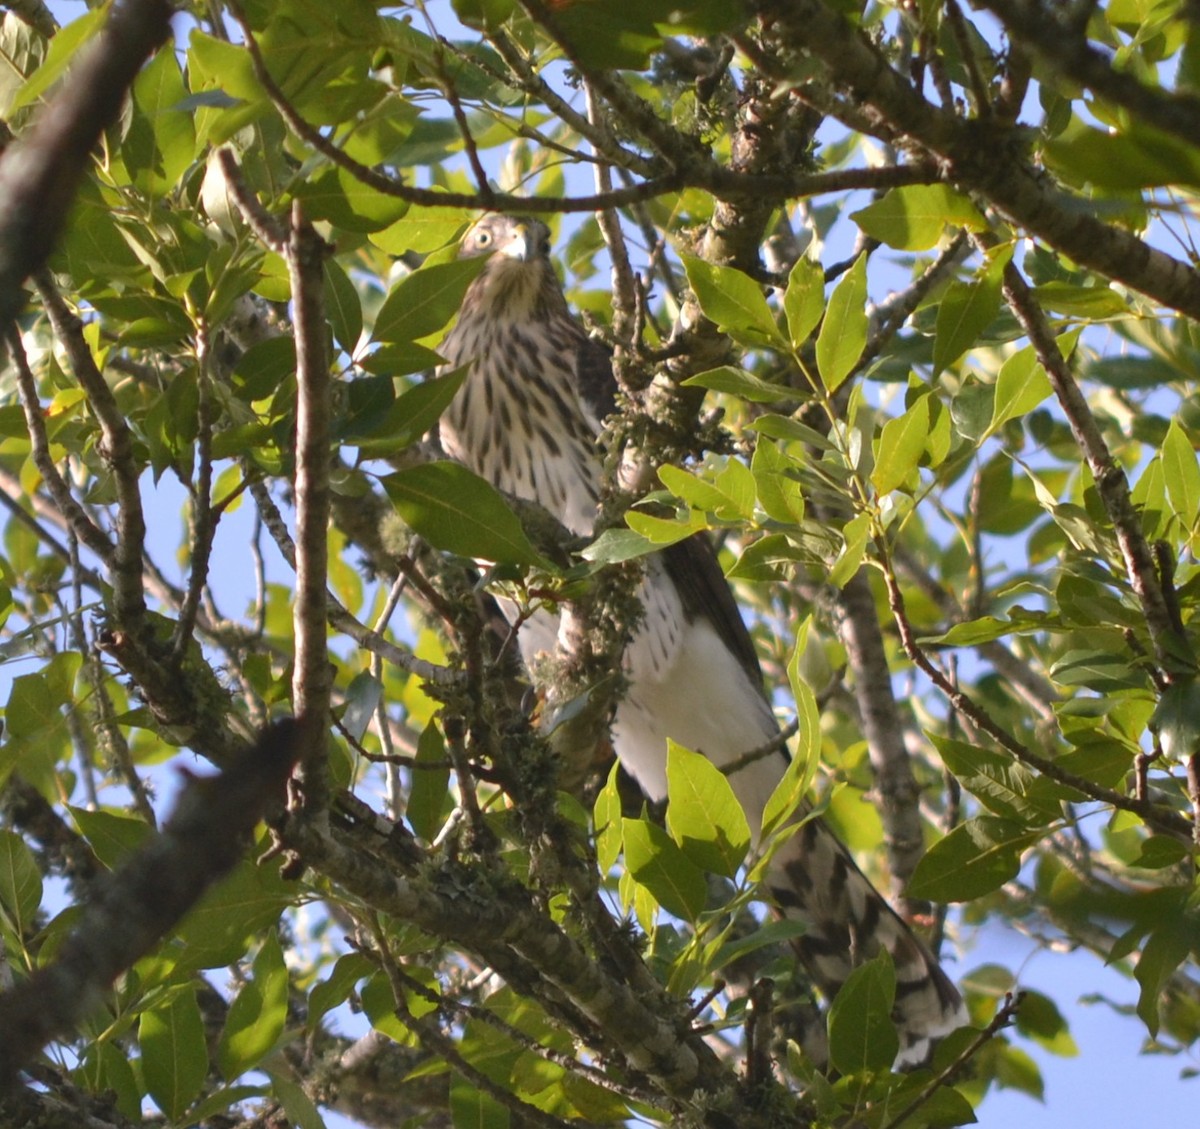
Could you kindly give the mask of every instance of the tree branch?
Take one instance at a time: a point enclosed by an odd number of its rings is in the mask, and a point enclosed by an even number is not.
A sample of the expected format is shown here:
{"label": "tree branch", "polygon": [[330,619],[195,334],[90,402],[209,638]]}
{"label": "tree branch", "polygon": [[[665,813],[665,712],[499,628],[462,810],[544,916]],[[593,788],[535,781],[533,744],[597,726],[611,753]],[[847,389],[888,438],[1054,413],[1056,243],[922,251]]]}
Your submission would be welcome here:
{"label": "tree branch", "polygon": [[1034,54],[1051,70],[1068,77],[1106,101],[1125,109],[1134,117],[1195,147],[1200,147],[1200,97],[1184,91],[1169,91],[1145,85],[1132,74],[1117,70],[1108,56],[1088,43],[1084,27],[1068,25],[1056,12],[1054,5],[1034,0],[972,0],[973,5],[990,11],[999,18],[1008,33]]}
{"label": "tree branch", "polygon": [[141,66],[167,39],[174,10],[168,0],[118,0],[93,47],[77,62],[69,77],[39,115],[33,127],[0,155],[0,326],[6,325],[24,306],[23,282],[44,264],[62,228],[97,141],[119,113],[123,101]]}
{"label": "tree branch", "polygon": [[190,779],[163,831],[145,844],[101,885],[76,928],[66,939],[52,962],[0,997],[0,1096],[11,1089],[19,1070],[53,1038],[66,1034],[80,1022],[93,1000],[162,939],[212,884],[229,872],[240,859],[252,831],[270,806],[279,804],[298,749],[296,727],[291,721],[275,725],[216,777]]}
{"label": "tree branch", "polygon": [[879,799],[877,806],[881,817],[894,896],[907,905],[903,891],[924,852],[924,836],[919,807],[920,793],[904,741],[902,724],[892,685],[873,595],[865,571],[860,569],[836,595],[837,625],[854,678],[854,690]]}
{"label": "tree branch", "polygon": [[1098,493],[1112,523],[1130,583],[1139,600],[1159,666],[1168,681],[1181,674],[1191,676],[1196,670],[1186,635],[1178,631],[1155,567],[1153,554],[1142,530],[1142,521],[1132,501],[1124,470],[1116,464],[1087,402],[1074,379],[1042,311],[1018,269],[1010,262],[1004,270],[1003,294],[1026,333],[1044,369],[1096,483]]}
{"label": "tree branch", "polygon": [[994,122],[961,119],[930,104],[845,17],[819,0],[760,0],[756,7],[763,19],[774,22],[789,43],[824,62],[837,86],[853,92],[855,102],[871,115],[872,132],[897,131],[938,158],[943,179],[980,192],[1015,223],[1081,264],[1126,284],[1168,307],[1200,319],[1200,273],[1127,232],[1080,210],[1081,202],[1049,184],[1022,156],[1018,135]]}
{"label": "tree branch", "polygon": [[327,749],[331,678],[326,638],[328,529],[330,510],[329,473],[331,457],[331,396],[324,295],[324,259],[329,249],[304,216],[298,200],[294,202],[286,257],[291,288],[297,359],[296,465],[295,474],[296,533],[294,621],[295,651],[293,685],[293,703],[302,732],[301,771],[304,809],[323,819],[328,801]]}

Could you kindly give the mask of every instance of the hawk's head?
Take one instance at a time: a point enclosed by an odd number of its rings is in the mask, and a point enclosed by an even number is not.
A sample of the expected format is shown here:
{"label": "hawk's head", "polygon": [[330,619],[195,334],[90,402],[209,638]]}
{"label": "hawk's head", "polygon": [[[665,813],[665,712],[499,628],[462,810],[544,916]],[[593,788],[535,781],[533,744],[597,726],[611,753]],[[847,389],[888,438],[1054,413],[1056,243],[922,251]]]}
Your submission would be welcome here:
{"label": "hawk's head", "polygon": [[545,297],[546,290],[559,291],[549,256],[550,231],[546,225],[535,219],[490,213],[474,224],[463,239],[461,253],[463,257],[490,256],[480,276],[471,286],[466,300],[480,312],[512,318],[528,317]]}

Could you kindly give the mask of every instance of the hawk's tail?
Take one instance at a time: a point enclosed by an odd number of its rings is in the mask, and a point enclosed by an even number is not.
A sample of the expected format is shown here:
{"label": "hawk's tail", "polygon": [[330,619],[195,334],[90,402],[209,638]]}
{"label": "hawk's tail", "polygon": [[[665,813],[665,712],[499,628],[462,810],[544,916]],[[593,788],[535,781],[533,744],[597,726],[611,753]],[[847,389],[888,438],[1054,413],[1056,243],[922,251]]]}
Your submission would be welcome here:
{"label": "hawk's tail", "polygon": [[855,966],[886,949],[893,958],[897,981],[893,1016],[901,1039],[897,1067],[914,1067],[927,1062],[934,1042],[968,1021],[960,994],[929,950],[861,872],[844,846],[818,818],[810,818],[790,833],[776,849],[768,868],[766,884],[783,916],[804,921],[808,930],[794,943],[801,960],[823,995],[832,1000]]}

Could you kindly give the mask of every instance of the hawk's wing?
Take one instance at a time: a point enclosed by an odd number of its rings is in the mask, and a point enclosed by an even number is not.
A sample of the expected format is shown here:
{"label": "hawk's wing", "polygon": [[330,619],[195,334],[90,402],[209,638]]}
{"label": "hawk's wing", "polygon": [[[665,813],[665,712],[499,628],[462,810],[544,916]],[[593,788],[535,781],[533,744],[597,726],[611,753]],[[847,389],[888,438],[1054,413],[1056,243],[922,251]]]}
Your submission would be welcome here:
{"label": "hawk's wing", "polygon": [[[737,658],[756,687],[762,688],[761,668],[751,638],[709,539],[705,534],[698,534],[661,551],[666,570],[676,588],[689,620],[707,617],[723,642]],[[581,397],[600,422],[616,411],[617,384],[613,375],[611,354],[605,346],[589,337],[583,337],[576,360],[576,376]]]}
{"label": "hawk's wing", "polygon": [[723,642],[736,657],[756,687],[762,690],[762,672],[754,646],[728,582],[724,576],[711,542],[706,534],[699,533],[667,547],[661,553],[668,575],[675,585],[689,619],[707,618]]}

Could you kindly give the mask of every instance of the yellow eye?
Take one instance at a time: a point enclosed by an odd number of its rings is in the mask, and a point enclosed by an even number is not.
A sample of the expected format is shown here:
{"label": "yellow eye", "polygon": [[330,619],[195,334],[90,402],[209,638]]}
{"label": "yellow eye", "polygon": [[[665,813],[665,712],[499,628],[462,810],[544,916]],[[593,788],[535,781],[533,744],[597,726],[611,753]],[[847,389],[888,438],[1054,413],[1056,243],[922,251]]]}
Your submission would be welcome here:
{"label": "yellow eye", "polygon": [[485,247],[491,244],[492,238],[491,233],[485,230],[481,230],[476,233],[475,240],[478,247]]}

